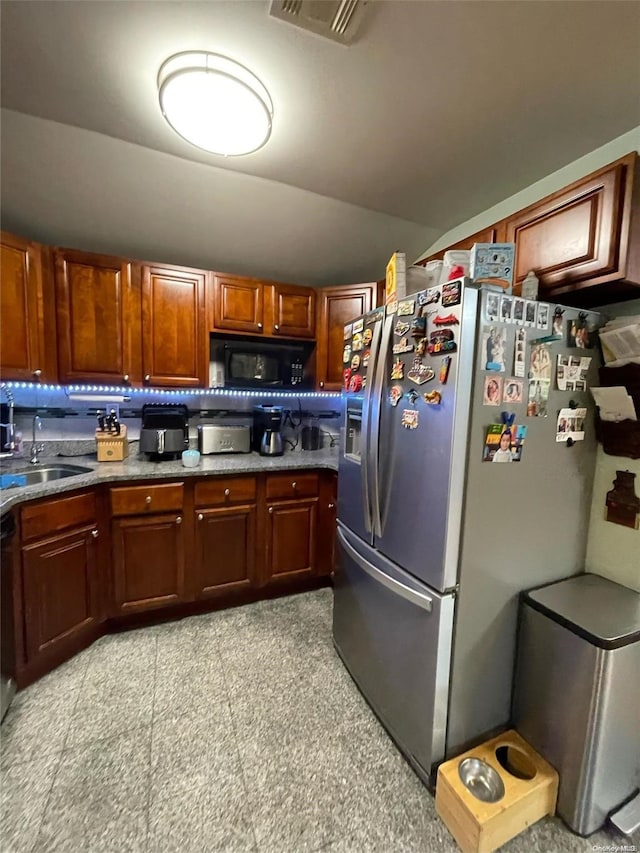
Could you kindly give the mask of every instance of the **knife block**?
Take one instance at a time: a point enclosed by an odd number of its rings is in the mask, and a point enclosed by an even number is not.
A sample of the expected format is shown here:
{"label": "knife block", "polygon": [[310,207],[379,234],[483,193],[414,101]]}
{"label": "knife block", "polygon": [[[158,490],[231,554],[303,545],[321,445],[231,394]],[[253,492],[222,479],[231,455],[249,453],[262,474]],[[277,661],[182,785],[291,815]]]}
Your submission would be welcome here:
{"label": "knife block", "polygon": [[97,453],[97,458],[99,462],[112,461],[123,461],[129,454],[129,447],[127,437],[127,426],[121,425],[119,435],[112,433],[97,430],[95,434]]}
{"label": "knife block", "polygon": [[[543,817],[555,813],[559,780],[557,772],[514,730],[510,730],[442,764],[438,770],[436,789],[436,811],[445,824],[464,853],[490,853]],[[482,760],[497,772],[503,784],[503,794],[494,802],[486,802],[476,797],[462,781],[459,771],[460,763],[469,758]]]}

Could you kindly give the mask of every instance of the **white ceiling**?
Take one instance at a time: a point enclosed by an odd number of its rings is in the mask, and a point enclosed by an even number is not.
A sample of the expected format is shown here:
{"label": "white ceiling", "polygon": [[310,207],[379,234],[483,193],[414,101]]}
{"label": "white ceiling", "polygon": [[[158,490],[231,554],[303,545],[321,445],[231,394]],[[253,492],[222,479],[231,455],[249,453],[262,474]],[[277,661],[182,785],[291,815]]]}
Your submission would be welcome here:
{"label": "white ceiling", "polygon": [[[398,248],[414,259],[441,233],[640,124],[640,2],[558,0],[523,2],[373,0],[367,5],[364,24],[348,48],[269,17],[269,0],[202,2],[139,2],[110,0],[2,2],[2,226],[51,242],[310,284],[340,283],[382,277],[386,258]],[[268,87],[275,105],[273,134],[266,147],[248,157],[227,159],[197,150],[173,133],[158,110],[156,77],[159,66],[169,55],[190,48],[225,53],[250,67]]]}

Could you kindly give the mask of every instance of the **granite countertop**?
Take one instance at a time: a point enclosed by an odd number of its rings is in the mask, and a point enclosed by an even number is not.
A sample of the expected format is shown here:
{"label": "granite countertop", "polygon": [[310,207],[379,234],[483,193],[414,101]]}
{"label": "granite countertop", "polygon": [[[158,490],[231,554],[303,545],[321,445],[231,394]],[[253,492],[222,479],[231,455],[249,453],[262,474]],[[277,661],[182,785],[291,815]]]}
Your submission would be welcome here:
{"label": "granite countertop", "polygon": [[139,455],[132,456],[121,462],[97,462],[96,453],[79,456],[41,456],[39,466],[31,466],[26,459],[4,459],[0,465],[0,473],[9,474],[54,465],[75,465],[91,468],[90,472],[36,485],[7,488],[0,491],[0,514],[5,514],[8,510],[25,501],[59,494],[104,483],[122,481],[196,477],[309,469],[319,469],[338,470],[338,447],[316,451],[291,451],[280,457],[263,457],[256,453],[201,456],[199,465],[195,468],[185,468],[180,461],[151,462]]}

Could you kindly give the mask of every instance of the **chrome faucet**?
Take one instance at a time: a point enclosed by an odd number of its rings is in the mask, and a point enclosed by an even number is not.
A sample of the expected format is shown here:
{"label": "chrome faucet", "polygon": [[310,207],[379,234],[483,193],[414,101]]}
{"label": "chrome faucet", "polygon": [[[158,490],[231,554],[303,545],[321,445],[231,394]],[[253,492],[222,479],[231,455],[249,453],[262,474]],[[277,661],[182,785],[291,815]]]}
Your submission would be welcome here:
{"label": "chrome faucet", "polygon": [[39,453],[43,452],[44,448],[44,444],[38,444],[36,440],[36,432],[42,428],[42,419],[36,414],[33,419],[32,430],[32,441],[30,463],[33,464],[39,464],[40,461],[38,457]]}
{"label": "chrome faucet", "polygon": [[8,405],[8,423],[0,423],[0,427],[6,429],[6,439],[2,447],[0,447],[0,458],[11,457],[15,449],[15,435],[14,412],[14,399],[13,394],[9,386],[4,382],[0,384],[0,393],[4,393],[6,397]]}

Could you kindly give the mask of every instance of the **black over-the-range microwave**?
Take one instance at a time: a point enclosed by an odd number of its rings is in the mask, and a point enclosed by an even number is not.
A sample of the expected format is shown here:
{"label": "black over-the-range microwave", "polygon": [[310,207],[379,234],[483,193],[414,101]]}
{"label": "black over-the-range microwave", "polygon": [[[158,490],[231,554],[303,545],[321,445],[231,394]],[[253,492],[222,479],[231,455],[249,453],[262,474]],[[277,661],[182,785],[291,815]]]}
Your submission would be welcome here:
{"label": "black over-the-range microwave", "polygon": [[314,343],[269,341],[211,335],[210,344],[210,386],[241,389],[264,389],[303,390],[312,386],[312,378],[307,372],[307,365]]}

